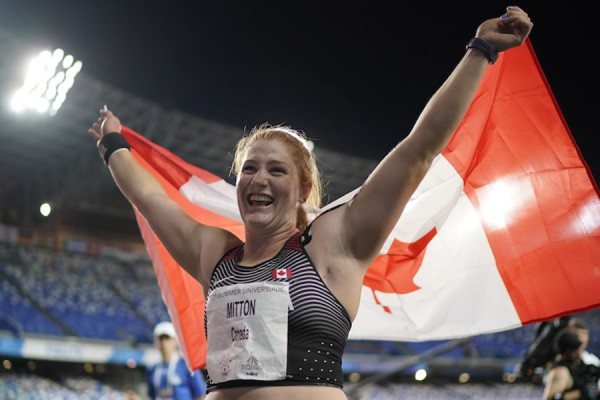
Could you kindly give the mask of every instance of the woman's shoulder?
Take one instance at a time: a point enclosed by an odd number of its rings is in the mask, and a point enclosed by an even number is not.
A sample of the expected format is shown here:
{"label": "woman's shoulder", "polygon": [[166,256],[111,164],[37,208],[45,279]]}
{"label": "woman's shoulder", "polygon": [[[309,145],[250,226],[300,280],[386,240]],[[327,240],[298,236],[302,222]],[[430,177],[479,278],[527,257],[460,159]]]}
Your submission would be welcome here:
{"label": "woman's shoulder", "polygon": [[222,262],[227,257],[234,257],[243,245],[243,241],[236,235],[224,229],[219,228],[215,228],[209,231],[205,231],[207,234],[200,238],[200,242],[202,246],[200,262],[200,282],[203,286],[209,284],[211,277],[216,266]]}

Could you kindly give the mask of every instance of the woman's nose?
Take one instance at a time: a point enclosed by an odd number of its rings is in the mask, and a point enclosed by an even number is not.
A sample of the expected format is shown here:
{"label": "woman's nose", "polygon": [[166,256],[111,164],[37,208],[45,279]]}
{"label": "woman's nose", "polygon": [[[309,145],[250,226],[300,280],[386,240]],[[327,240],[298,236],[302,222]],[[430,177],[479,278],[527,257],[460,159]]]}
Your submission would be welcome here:
{"label": "woman's nose", "polygon": [[267,184],[268,182],[268,174],[263,170],[258,170],[254,175],[252,179],[252,183],[263,186]]}

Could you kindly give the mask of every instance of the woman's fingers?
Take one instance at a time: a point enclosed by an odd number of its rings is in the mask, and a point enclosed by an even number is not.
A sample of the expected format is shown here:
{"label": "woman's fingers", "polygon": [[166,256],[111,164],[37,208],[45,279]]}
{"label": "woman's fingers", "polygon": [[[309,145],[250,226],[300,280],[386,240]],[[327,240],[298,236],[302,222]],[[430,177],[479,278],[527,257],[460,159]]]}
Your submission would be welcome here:
{"label": "woman's fingers", "polygon": [[98,140],[102,137],[101,130],[101,126],[99,122],[95,122],[92,124],[92,128],[89,129],[88,132],[90,136],[96,140]]}

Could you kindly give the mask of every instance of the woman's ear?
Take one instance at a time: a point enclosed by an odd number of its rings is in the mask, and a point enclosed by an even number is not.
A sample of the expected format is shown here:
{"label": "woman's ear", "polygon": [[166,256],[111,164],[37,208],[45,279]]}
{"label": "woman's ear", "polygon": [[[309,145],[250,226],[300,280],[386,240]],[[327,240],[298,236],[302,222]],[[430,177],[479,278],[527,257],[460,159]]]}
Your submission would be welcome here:
{"label": "woman's ear", "polygon": [[310,193],[312,189],[312,184],[309,182],[304,182],[302,185],[301,195],[299,201],[302,204],[306,202],[310,195]]}

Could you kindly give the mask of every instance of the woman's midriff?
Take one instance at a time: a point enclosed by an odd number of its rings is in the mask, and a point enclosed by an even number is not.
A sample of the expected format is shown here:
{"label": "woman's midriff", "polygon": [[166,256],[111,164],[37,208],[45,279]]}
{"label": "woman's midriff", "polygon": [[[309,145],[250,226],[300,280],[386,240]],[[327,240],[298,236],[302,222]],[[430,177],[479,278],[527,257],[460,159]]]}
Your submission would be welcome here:
{"label": "woman's midriff", "polygon": [[249,387],[221,389],[207,395],[206,400],[279,400],[283,399],[288,400],[304,400],[308,399],[315,400],[347,400],[345,393],[339,388],[319,386],[273,386],[271,387]]}

